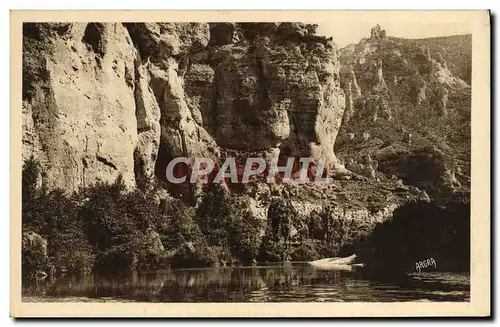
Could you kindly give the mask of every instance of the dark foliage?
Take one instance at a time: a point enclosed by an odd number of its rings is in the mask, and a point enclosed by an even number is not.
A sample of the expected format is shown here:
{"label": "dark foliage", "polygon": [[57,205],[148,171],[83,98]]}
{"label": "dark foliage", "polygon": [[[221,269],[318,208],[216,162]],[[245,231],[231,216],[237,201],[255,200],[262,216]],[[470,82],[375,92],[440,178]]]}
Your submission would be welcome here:
{"label": "dark foliage", "polygon": [[23,279],[32,278],[37,271],[43,271],[47,269],[49,265],[49,262],[42,252],[35,249],[31,249],[23,248],[22,251],[22,275]]}
{"label": "dark foliage", "polygon": [[[158,268],[167,265],[189,267],[200,267],[232,262],[251,263],[257,257],[260,244],[261,222],[252,215],[246,199],[234,199],[222,188],[216,185],[206,190],[197,210],[167,195],[160,185],[154,184],[128,191],[121,177],[111,184],[99,182],[71,195],[57,189],[50,192],[36,186],[39,173],[38,165],[34,160],[26,161],[23,171],[23,230],[36,232],[48,241],[48,256],[47,260],[35,253],[23,251],[24,271],[47,270],[54,266],[57,271],[80,272],[93,268],[103,273],[123,272],[133,268],[142,269]],[[147,231],[156,231],[164,248],[159,250],[153,248]]]}
{"label": "dark foliage", "polygon": [[271,201],[268,211],[267,227],[260,251],[260,257],[262,261],[266,261],[273,262],[290,260],[291,258],[292,247],[290,243],[291,240],[290,235],[295,222],[298,218],[298,214],[292,205],[290,199],[280,198],[276,198]]}
{"label": "dark foliage", "polygon": [[386,271],[415,271],[415,263],[432,257],[437,262],[437,268],[441,271],[470,271],[470,202],[452,201],[444,208],[428,202],[412,202],[396,210],[393,219],[378,225],[362,250],[362,256],[372,269],[383,266]]}
{"label": "dark foliage", "polygon": [[209,244],[215,246],[223,246],[228,244],[228,231],[226,227],[230,225],[232,211],[231,200],[227,191],[220,184],[213,183],[205,186],[202,198],[197,208],[196,213],[199,225]]}
{"label": "dark foliage", "polygon": [[[52,266],[57,270],[62,270],[74,272],[80,272],[85,269],[90,268],[92,264],[92,257],[89,245],[86,236],[83,232],[83,227],[81,222],[78,218],[78,207],[75,197],[66,195],[61,190],[56,190],[48,192],[43,188],[37,188],[37,179],[39,175],[39,166],[33,159],[27,160],[23,168],[22,181],[22,220],[23,230],[28,231],[32,231],[40,235],[45,239],[50,240],[47,247],[49,260]],[[26,258],[30,257],[26,254]]]}
{"label": "dark foliage", "polygon": [[203,196],[197,208],[196,212],[199,225],[209,245],[226,249],[236,261],[245,263],[252,262],[257,256],[260,243],[260,238],[261,222],[253,216],[245,198],[239,199],[231,197],[227,190],[219,184],[210,184],[204,187]]}
{"label": "dark foliage", "polygon": [[321,253],[322,245],[320,242],[313,240],[304,240],[300,245],[292,250],[290,254],[291,261],[310,261],[319,259],[323,257]]}
{"label": "dark foliage", "polygon": [[268,224],[271,229],[271,236],[272,240],[277,241],[281,238],[286,242],[289,238],[290,232],[292,225],[292,219],[298,216],[298,215],[291,203],[292,202],[288,199],[279,198],[272,202],[268,210]]}

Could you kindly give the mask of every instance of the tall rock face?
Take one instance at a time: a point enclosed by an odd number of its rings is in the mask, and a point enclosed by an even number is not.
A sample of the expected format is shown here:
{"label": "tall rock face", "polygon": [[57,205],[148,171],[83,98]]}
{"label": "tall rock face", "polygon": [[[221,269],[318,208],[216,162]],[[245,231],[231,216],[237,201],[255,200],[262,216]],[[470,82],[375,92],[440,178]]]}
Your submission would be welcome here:
{"label": "tall rock face", "polygon": [[120,24],[81,23],[69,24],[48,24],[24,24],[23,36],[23,159],[33,156],[44,166],[42,179],[49,188],[73,189],[94,183],[99,179],[105,181],[114,181],[118,174],[122,173],[127,185],[134,185],[134,149],[137,143],[137,121],[135,115],[134,86],[134,62],[137,54],[126,29]]}
{"label": "tall rock face", "polygon": [[101,181],[112,182],[120,173],[129,187],[155,176],[164,178],[166,166],[171,159],[181,156],[208,156],[218,160],[231,151],[246,156],[258,152],[274,156],[311,156],[316,159],[327,159],[333,166],[337,163],[333,147],[345,107],[344,95],[340,87],[338,51],[331,40],[315,35],[315,26],[293,23],[237,24],[227,23],[33,23],[23,25],[23,159],[35,158],[43,166],[41,180],[49,189],[58,188],[73,190]]}
{"label": "tall rock face", "polygon": [[[336,159],[333,150],[333,143],[340,125],[345,103],[340,87],[338,53],[335,45],[326,39],[315,36],[308,32],[305,25],[288,23],[272,24],[237,24],[233,26],[213,26],[214,47],[210,59],[215,72],[216,91],[212,125],[217,143],[222,147],[245,151],[263,150],[273,148],[280,149],[280,155],[285,156],[323,158],[335,163]],[[223,44],[230,41],[230,36],[218,36],[225,33],[237,35],[229,44]]]}

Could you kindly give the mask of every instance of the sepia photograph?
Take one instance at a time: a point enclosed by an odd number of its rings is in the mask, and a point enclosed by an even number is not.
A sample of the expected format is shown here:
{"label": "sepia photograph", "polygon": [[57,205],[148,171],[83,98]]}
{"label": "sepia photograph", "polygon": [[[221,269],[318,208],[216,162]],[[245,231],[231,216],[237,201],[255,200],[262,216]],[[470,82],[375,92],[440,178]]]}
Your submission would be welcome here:
{"label": "sepia photograph", "polygon": [[[488,11],[440,12],[287,12],[232,12],[164,13],[104,12],[24,12],[11,12],[13,90],[11,131],[12,205],[20,207],[11,213],[13,304],[18,303],[18,314],[59,316],[67,305],[103,316],[142,312],[178,308],[180,315],[204,315],[208,312],[186,314],[198,304],[238,304],[240,309],[218,306],[221,315],[314,316],[314,305],[322,305],[320,316],[375,316],[377,303],[385,316],[411,315],[404,305],[413,305],[421,315],[489,315],[490,242],[489,155],[489,58],[489,15]],[[334,305],[356,304],[366,306],[365,310],[350,309]],[[253,304],[272,305],[267,309],[252,311]],[[309,314],[293,309],[308,304]]]}

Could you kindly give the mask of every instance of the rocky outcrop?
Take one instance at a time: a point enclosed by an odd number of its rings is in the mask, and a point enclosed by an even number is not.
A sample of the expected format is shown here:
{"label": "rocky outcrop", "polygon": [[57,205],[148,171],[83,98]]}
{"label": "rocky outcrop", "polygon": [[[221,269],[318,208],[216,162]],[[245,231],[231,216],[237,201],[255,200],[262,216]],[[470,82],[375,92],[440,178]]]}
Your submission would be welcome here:
{"label": "rocky outcrop", "polygon": [[228,23],[43,23],[25,24],[23,35],[23,158],[27,159],[32,156],[43,165],[43,183],[50,188],[73,190],[90,185],[98,181],[111,182],[121,173],[128,187],[134,187],[137,181],[157,176],[164,179],[167,162],[178,156],[209,156],[217,160],[221,159],[221,151],[237,151],[244,155],[253,151],[262,151],[279,156],[310,156],[316,159],[325,158],[333,165],[338,164],[332,147],[343,116],[345,101],[340,86],[338,52],[332,40],[315,35],[315,25],[292,23],[238,24]]}
{"label": "rocky outcrop", "polygon": [[[462,106],[470,97],[470,86],[452,72],[446,54],[437,54],[424,46],[404,43],[389,37],[379,25],[371,30],[370,37],[339,51],[331,39],[315,35],[316,25],[295,23],[44,23],[23,25],[23,160],[34,157],[43,169],[37,185],[73,191],[100,181],[113,182],[121,174],[127,188],[157,186],[155,179],[165,181],[168,162],[177,157],[209,157],[215,161],[215,170],[209,178],[214,178],[225,158],[235,158],[239,169],[248,157],[278,159],[281,166],[290,158],[309,157],[314,159],[307,177],[316,176],[319,160],[327,160],[324,177],[334,178],[328,183],[268,183],[257,178],[248,184],[223,185],[223,189],[242,200],[251,217],[271,221],[274,246],[281,247],[281,240],[320,243],[332,251],[362,235],[368,234],[375,225],[389,220],[398,208],[416,199],[429,203],[444,195],[455,195],[470,183],[467,155],[456,165],[456,144],[468,148],[463,135],[467,128],[451,133],[448,126],[466,127],[468,108]],[[204,253],[205,244],[182,241],[178,247],[166,250],[157,231],[149,228],[139,243],[146,246],[146,259],[179,261],[188,258],[194,262],[211,262],[216,253]],[[188,183],[170,184],[155,193],[155,202],[162,203],[172,195],[195,205],[202,187]],[[47,242],[37,234],[23,235],[23,253],[36,253],[27,267],[38,269],[47,261]],[[270,199],[284,199],[287,205],[274,213]],[[178,176],[191,173],[191,162],[175,172]],[[259,233],[266,242],[270,234],[266,228]],[[140,262],[142,252],[129,259]],[[301,165],[294,165],[295,178]]]}
{"label": "rocky outcrop", "polygon": [[[297,37],[301,37],[300,31],[295,31],[293,25],[286,28],[280,26],[276,35],[270,33],[257,35],[250,46],[233,45],[219,50],[215,54],[218,58],[215,67],[218,91],[216,120],[231,122],[227,128],[219,129],[217,136],[218,143],[231,148],[242,148],[248,150],[267,148],[281,148],[282,154],[289,156],[311,156],[317,159],[323,157],[335,162],[335,157],[331,140],[335,139],[343,111],[343,98],[340,92],[338,76],[338,62],[336,58],[336,49],[330,44],[300,42],[281,45],[291,38],[289,33],[296,33]],[[280,33],[286,34],[286,40]]]}
{"label": "rocky outcrop", "polygon": [[[364,38],[357,44],[348,46],[340,50],[341,68],[341,85],[346,95],[346,108],[335,148],[336,155],[346,164],[346,168],[356,174],[373,180],[390,178],[393,174],[403,180],[404,184],[421,188],[427,192],[420,197],[425,200],[441,197],[447,198],[470,188],[469,182],[460,183],[454,173],[457,165],[469,166],[470,142],[470,85],[449,70],[449,62],[443,55],[444,47],[439,52],[430,40],[406,40],[387,36],[381,27],[377,25],[371,31],[370,38]],[[363,162],[362,157],[365,153],[382,163],[377,167]],[[466,52],[467,44],[461,44]],[[388,161],[386,155],[394,157]]]}
{"label": "rocky outcrop", "polygon": [[382,29],[380,25],[377,24],[377,25],[372,28],[371,31],[370,36],[370,40],[376,40],[387,39],[387,35],[385,30]]}
{"label": "rocky outcrop", "polygon": [[[348,101],[345,120],[348,121],[354,115],[352,103],[361,98],[366,101],[366,105],[359,106],[358,111],[359,116],[368,115],[373,119],[383,115],[391,119],[394,113],[401,118],[407,116],[409,110],[421,112],[420,118],[442,117],[447,115],[450,103],[463,102],[463,94],[470,93],[470,86],[450,71],[447,63],[440,52],[431,52],[429,47],[422,43],[410,43],[403,39],[389,38],[381,27],[378,25],[372,28],[370,38],[364,39],[358,44],[340,50],[342,69],[347,71],[342,76],[342,86],[347,95]],[[359,87],[359,92],[351,91],[354,80]],[[367,109],[371,98],[375,98],[374,103]],[[397,103],[397,107],[390,104]]]}
{"label": "rocky outcrop", "polygon": [[126,30],[121,24],[81,23],[50,23],[30,24],[26,23],[23,32],[23,159],[33,156],[43,165],[44,183],[50,188],[60,188],[73,190],[81,186],[89,185],[99,180],[111,182],[121,173],[128,185],[134,185],[134,150],[137,143],[137,125],[133,87],[134,65],[136,50],[130,46],[131,40]]}

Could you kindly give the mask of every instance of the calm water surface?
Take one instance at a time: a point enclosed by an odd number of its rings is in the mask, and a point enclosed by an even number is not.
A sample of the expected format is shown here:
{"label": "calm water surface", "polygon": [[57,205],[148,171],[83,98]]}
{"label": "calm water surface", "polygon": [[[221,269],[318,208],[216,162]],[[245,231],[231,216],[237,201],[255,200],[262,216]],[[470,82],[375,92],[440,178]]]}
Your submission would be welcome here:
{"label": "calm water surface", "polygon": [[366,278],[362,272],[332,271],[316,270],[304,263],[289,263],[246,267],[186,269],[158,271],[112,278],[95,275],[80,277],[64,277],[53,280],[34,282],[23,287],[23,301],[129,301],[152,302],[352,302],[421,301],[470,301],[469,274],[447,273],[430,273],[410,274],[407,279],[396,281],[379,281]]}

